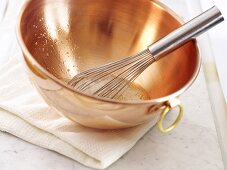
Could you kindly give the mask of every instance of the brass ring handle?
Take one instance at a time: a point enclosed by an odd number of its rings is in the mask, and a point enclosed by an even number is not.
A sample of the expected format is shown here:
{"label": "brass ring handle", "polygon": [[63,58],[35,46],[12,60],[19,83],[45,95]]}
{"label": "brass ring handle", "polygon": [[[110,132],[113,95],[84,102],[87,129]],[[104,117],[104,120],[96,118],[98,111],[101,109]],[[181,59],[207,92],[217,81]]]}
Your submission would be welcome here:
{"label": "brass ring handle", "polygon": [[168,112],[171,110],[171,107],[167,105],[161,114],[158,121],[158,127],[160,131],[165,133],[171,131],[173,129],[174,129],[181,119],[183,115],[183,108],[181,104],[178,104],[177,107],[179,108],[179,112],[178,115],[176,119],[169,127],[165,128],[163,126],[163,121]]}

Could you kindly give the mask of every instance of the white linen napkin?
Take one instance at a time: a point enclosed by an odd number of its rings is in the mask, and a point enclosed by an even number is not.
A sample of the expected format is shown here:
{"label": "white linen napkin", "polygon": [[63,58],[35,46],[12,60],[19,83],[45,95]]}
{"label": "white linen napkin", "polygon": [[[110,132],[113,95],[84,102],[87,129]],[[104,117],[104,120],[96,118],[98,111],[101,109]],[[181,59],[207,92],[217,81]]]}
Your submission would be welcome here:
{"label": "white linen napkin", "polygon": [[113,163],[134,146],[139,139],[155,124],[156,120],[136,127],[120,130],[98,130],[84,127],[61,116],[53,109],[48,106],[39,95],[31,84],[25,72],[23,65],[19,59],[15,57],[2,67],[0,67],[0,130],[10,133],[22,139],[34,144],[57,152],[73,159],[89,167],[100,169],[104,169]]}

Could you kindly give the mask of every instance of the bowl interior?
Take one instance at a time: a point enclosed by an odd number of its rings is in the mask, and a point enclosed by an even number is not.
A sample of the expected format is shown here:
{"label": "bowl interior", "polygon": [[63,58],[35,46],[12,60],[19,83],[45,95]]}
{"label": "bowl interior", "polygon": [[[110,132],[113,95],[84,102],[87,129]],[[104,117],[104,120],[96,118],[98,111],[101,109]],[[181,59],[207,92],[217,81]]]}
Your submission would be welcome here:
{"label": "bowl interior", "polygon": [[[29,1],[22,16],[20,26],[21,35],[26,47],[32,56],[40,65],[57,78],[63,81],[67,81],[80,72],[93,67],[129,56],[133,55],[144,49],[155,41],[164,36],[181,25],[177,19],[161,6],[154,1],[144,0],[137,1],[131,0],[42,0]],[[140,84],[149,94],[151,99],[158,98],[169,95],[179,90],[189,82],[198,68],[198,57],[195,42],[191,41],[179,49],[157,62],[153,64],[136,79],[136,82]]]}

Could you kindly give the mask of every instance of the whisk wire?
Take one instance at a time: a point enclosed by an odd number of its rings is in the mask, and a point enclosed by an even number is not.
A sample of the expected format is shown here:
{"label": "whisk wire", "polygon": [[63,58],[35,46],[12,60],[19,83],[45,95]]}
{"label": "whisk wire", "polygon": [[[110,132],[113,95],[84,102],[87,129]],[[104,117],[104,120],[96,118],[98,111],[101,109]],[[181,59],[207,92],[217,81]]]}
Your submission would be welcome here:
{"label": "whisk wire", "polygon": [[98,89],[93,92],[93,96],[94,95],[102,97],[114,98],[115,97],[125,90],[131,83],[133,81],[153,62],[155,61],[155,59],[151,54],[149,50],[148,49],[139,53],[134,56],[129,57],[122,60],[113,62],[109,64],[106,64],[100,67],[90,69],[77,75],[71,80],[67,83],[69,84],[76,89],[81,91],[85,91],[97,83],[104,80],[108,77],[109,78],[108,82],[103,85]]}
{"label": "whisk wire", "polygon": [[[124,71],[112,80],[95,92],[95,95],[104,97],[113,98],[118,95],[118,97],[120,93],[125,90],[125,88],[129,87],[132,82],[153,62],[155,61],[154,58],[151,57],[151,53],[150,55],[144,55],[142,59],[135,64],[130,67]],[[118,79],[120,76],[120,80]]]}
{"label": "whisk wire", "polygon": [[[97,83],[103,80],[101,79],[103,78],[110,74],[115,72],[116,71],[125,67],[128,65],[132,64],[134,62],[134,58],[130,60],[128,58],[127,62],[119,63],[117,68],[116,66],[111,64],[109,67],[110,68],[107,68],[105,72],[101,71],[100,73],[96,74],[95,75],[95,79],[93,80],[90,79],[89,82],[83,85],[83,84],[80,86],[78,86],[78,90],[79,89],[82,91],[86,90],[90,86],[95,83]],[[88,77],[83,77],[85,78],[89,77],[87,76]],[[89,76],[91,76],[90,74]],[[93,78],[92,76],[91,78]]]}
{"label": "whisk wire", "polygon": [[[79,74],[73,77],[68,83],[69,84],[72,86],[75,86],[80,80],[90,76],[96,75],[97,77],[97,72],[99,74],[106,73],[107,75],[107,72],[112,70],[113,68],[115,72],[116,70],[132,63],[140,57],[140,55],[144,53],[144,51],[141,52],[132,57],[130,57],[110,63],[111,64],[106,64],[102,66],[95,68],[90,69]],[[105,72],[102,71],[105,70]],[[122,67],[120,67],[121,65]]]}

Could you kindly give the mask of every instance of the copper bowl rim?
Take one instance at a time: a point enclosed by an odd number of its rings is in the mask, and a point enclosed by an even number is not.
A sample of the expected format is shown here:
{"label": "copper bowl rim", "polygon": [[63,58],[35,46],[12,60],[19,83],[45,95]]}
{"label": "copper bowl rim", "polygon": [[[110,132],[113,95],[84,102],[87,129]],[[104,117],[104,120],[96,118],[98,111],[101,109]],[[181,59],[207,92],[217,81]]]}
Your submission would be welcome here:
{"label": "copper bowl rim", "polygon": [[[71,87],[64,82],[60,80],[55,77],[41,66],[33,57],[27,48],[22,38],[22,33],[21,35],[20,27],[22,16],[24,13],[28,5],[32,0],[27,0],[23,5],[19,13],[16,24],[16,33],[19,44],[21,47],[22,51],[26,56],[31,61],[48,77],[56,83],[61,86],[74,93],[93,99],[106,102],[118,104],[122,104],[133,105],[138,104],[136,105],[147,104],[158,103],[165,102],[173,98],[175,98],[179,96],[190,87],[195,80],[198,75],[201,65],[201,59],[200,50],[197,42],[196,39],[193,39],[196,48],[197,60],[198,64],[196,69],[189,81],[181,88],[175,92],[171,94],[164,97],[149,100],[139,101],[119,101],[111,99],[103,98],[86,94],[76,90]],[[185,23],[184,22],[176,13],[164,4],[160,2],[157,0],[153,0],[153,2],[161,8],[168,12],[169,14],[181,24]]]}

